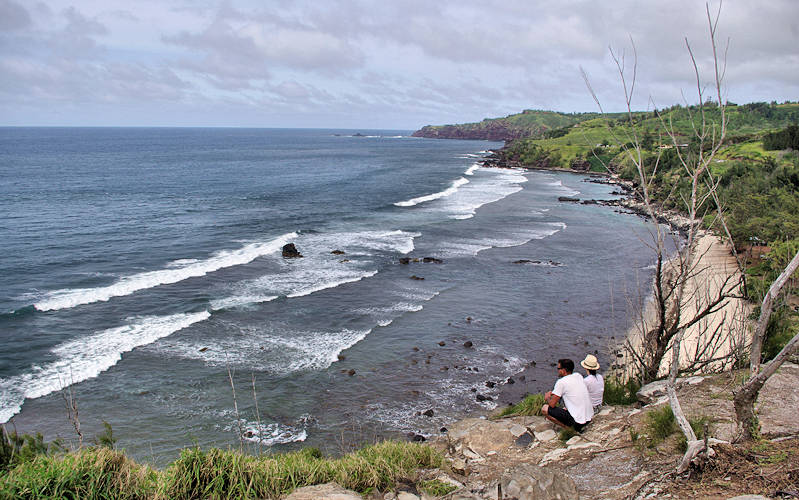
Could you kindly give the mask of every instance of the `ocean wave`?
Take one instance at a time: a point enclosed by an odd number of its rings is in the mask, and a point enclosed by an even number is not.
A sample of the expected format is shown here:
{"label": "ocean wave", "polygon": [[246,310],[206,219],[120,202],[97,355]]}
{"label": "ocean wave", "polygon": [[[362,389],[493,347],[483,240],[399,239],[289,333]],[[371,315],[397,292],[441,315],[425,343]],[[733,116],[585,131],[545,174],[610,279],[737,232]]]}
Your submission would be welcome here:
{"label": "ocean wave", "polygon": [[0,380],[0,423],[4,423],[21,410],[24,400],[41,397],[73,384],[95,377],[118,363],[124,353],[153,342],[210,317],[210,313],[206,311],[196,313],[178,314],[167,316],[156,316],[132,318],[132,322],[126,325],[101,331],[86,337],[78,338],[56,346],[50,351],[58,358],[54,361],[40,366],[34,365],[30,372],[25,373]]}
{"label": "ocean wave", "polygon": [[214,300],[210,301],[211,309],[215,311],[226,309],[239,308],[261,303],[269,302],[277,298],[277,295],[237,295]]}
{"label": "ocean wave", "polygon": [[[393,231],[371,231],[324,233],[304,233],[294,240],[304,257],[289,261],[281,261],[282,271],[243,281],[230,285],[228,295],[211,301],[211,309],[239,308],[270,301],[282,296],[293,298],[303,297],[320,291],[359,281],[376,275],[379,271],[374,268],[376,262],[371,256],[381,252],[406,254],[414,250],[414,238],[420,234],[397,230]],[[331,254],[333,250],[345,252],[341,255]]]}
{"label": "ocean wave", "polygon": [[464,173],[464,175],[466,175],[470,176],[474,175],[474,172],[481,168],[481,164],[475,163],[467,169]]}
{"label": "ocean wave", "polygon": [[235,250],[222,250],[207,259],[185,264],[174,268],[175,260],[167,268],[123,277],[115,283],[106,287],[61,290],[50,292],[48,296],[34,305],[38,311],[47,311],[71,308],[80,305],[109,300],[114,297],[130,295],[138,291],[166,284],[173,284],[194,277],[198,277],[225,268],[249,263],[259,257],[276,252],[290,240],[297,237],[297,233],[288,233],[269,241],[251,243]]}
{"label": "ocean wave", "polygon": [[414,206],[422,203],[435,200],[449,196],[455,193],[462,186],[470,182],[461,176],[452,183],[450,187],[437,193],[414,198],[404,201],[394,203],[395,206],[406,207]]}
{"label": "ocean wave", "polygon": [[449,240],[443,243],[439,252],[448,257],[466,255],[471,256],[475,256],[480,252],[492,248],[508,248],[523,245],[533,240],[546,238],[553,235],[567,227],[565,223],[559,222],[551,222],[549,223],[544,223],[539,227],[506,232],[500,236],[494,237],[487,237],[476,239],[471,239],[465,238],[461,239]]}
{"label": "ocean wave", "polygon": [[211,366],[232,366],[238,369],[254,369],[280,376],[302,371],[319,371],[327,369],[338,360],[339,354],[364,339],[371,333],[372,329],[359,330],[347,329],[328,331],[308,331],[287,329],[283,326],[255,326],[243,327],[233,325],[234,329],[217,338],[200,341],[188,340],[178,343],[152,345],[151,349],[167,356],[175,356],[186,359],[200,360]]}
{"label": "ocean wave", "polygon": [[338,279],[311,284],[305,287],[300,287],[298,290],[288,294],[287,297],[292,298],[305,296],[316,292],[330,288],[334,288],[344,284],[355,282],[373,276],[379,272],[376,269],[371,271],[367,271],[355,276],[350,276]]}

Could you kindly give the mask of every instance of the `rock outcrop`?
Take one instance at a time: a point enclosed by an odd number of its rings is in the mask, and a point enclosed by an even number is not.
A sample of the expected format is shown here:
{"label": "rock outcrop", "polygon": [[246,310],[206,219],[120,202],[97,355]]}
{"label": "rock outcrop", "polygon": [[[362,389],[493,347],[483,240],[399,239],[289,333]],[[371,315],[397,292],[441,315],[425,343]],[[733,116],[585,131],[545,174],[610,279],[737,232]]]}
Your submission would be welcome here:
{"label": "rock outcrop", "polygon": [[303,256],[297,249],[294,243],[288,243],[282,247],[282,258],[302,258]]}

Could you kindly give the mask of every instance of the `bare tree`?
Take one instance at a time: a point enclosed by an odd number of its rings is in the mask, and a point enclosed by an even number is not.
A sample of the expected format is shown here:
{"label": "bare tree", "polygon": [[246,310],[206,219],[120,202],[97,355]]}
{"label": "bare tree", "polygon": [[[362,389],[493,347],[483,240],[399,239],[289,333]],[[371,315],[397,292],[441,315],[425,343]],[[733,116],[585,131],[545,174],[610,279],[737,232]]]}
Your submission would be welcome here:
{"label": "bare tree", "polygon": [[[667,390],[670,405],[680,428],[688,442],[688,450],[679,469],[683,469],[707,445],[702,441],[698,441],[681,407],[676,391],[676,380],[682,368],[701,369],[713,363],[725,365],[729,362],[728,358],[740,352],[740,336],[731,341],[730,330],[708,319],[723,309],[731,298],[736,296],[742,282],[740,263],[715,286],[696,282],[706,269],[698,243],[702,234],[701,227],[706,215],[715,210],[717,222],[721,224],[728,238],[729,233],[723,220],[723,208],[717,194],[718,181],[714,179],[710,167],[723,144],[727,129],[726,101],[722,90],[726,61],[726,50],[720,56],[717,45],[717,29],[721,6],[714,16],[706,4],[707,21],[713,61],[712,96],[706,93],[693,48],[686,37],[685,43],[694,71],[698,104],[695,108],[686,106],[692,128],[692,148],[684,148],[683,139],[672,122],[657,113],[664,136],[672,144],[662,146],[675,152],[681,173],[688,185],[687,192],[679,192],[677,182],[672,187],[669,197],[679,197],[687,218],[684,228],[686,236],[684,245],[674,244],[678,249],[671,259],[668,254],[666,230],[662,227],[653,195],[655,178],[662,161],[662,147],[648,160],[641,139],[647,132],[632,110],[632,101],[637,73],[637,53],[633,42],[633,64],[631,77],[625,66],[625,54],[618,55],[611,48],[611,55],[617,68],[625,98],[627,128],[612,127],[608,129],[628,160],[635,168],[637,176],[637,196],[650,220],[651,247],[656,257],[653,283],[653,318],[644,318],[638,339],[628,340],[625,345],[628,356],[639,369],[639,375],[644,383],[658,378],[666,365],[668,369]],[[697,343],[683,353],[683,342],[689,330],[696,332]],[[602,113],[602,107],[584,72],[584,80]]]}
{"label": "bare tree", "polygon": [[750,360],[750,379],[734,392],[734,406],[736,417],[736,441],[743,441],[752,439],[759,434],[759,425],[754,409],[754,404],[762,387],[791,354],[799,349],[799,332],[794,336],[773,359],[760,370],[761,358],[761,348],[772,311],[774,301],[790,278],[799,268],[799,251],[770,287],[763,300],[760,313],[753,336]]}

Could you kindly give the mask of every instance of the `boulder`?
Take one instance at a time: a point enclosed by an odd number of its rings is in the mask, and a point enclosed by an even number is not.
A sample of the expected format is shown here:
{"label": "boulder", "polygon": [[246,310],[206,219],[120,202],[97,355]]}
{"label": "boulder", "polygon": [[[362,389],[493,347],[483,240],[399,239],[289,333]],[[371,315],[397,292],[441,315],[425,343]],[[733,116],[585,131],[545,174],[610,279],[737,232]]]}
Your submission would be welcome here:
{"label": "boulder", "polygon": [[410,278],[410,279],[415,280],[423,280],[426,278],[415,276],[417,275],[412,275]]}
{"label": "boulder", "polygon": [[408,265],[410,262],[410,258],[406,257],[404,257],[399,259],[399,263],[404,265]]}
{"label": "boulder", "polygon": [[362,500],[362,496],[353,491],[345,489],[333,482],[325,484],[305,487],[296,489],[294,492],[287,496],[284,500]]}
{"label": "boulder", "polygon": [[467,341],[462,345],[466,348],[472,348],[473,346],[473,345],[472,341]]}
{"label": "boulder", "polygon": [[578,198],[564,196],[560,196],[559,198],[558,196],[558,201],[563,202],[578,202],[581,200]]}
{"label": "boulder", "polygon": [[575,483],[567,476],[560,472],[547,469],[530,464],[522,464],[511,469],[504,473],[501,478],[488,489],[491,498],[497,498],[500,487],[504,498],[515,498],[519,500],[577,500],[579,496]]}
{"label": "boulder", "polygon": [[434,263],[439,264],[443,263],[443,260],[437,258],[431,257],[424,257],[423,260],[424,263]]}
{"label": "boulder", "polygon": [[282,247],[282,258],[302,258],[303,256],[297,249],[294,243],[288,243]]}
{"label": "boulder", "polygon": [[451,424],[448,434],[450,440],[463,446],[465,451],[467,448],[479,455],[486,455],[492,451],[498,452],[507,449],[514,443],[516,438],[504,424],[477,418],[468,418]]}
{"label": "boulder", "polygon": [[340,250],[335,250],[331,251],[331,254],[336,255],[341,255],[345,254],[345,252]]}

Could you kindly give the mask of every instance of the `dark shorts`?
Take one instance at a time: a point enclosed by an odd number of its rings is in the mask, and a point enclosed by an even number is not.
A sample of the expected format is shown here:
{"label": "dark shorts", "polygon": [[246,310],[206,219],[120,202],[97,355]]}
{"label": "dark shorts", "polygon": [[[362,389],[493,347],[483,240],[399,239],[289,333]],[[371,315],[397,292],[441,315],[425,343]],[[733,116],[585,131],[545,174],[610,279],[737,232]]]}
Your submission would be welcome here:
{"label": "dark shorts", "polygon": [[565,425],[572,427],[579,432],[583,430],[583,429],[589,422],[582,424],[577,423],[569,413],[566,409],[558,407],[551,407],[547,410],[549,415]]}

